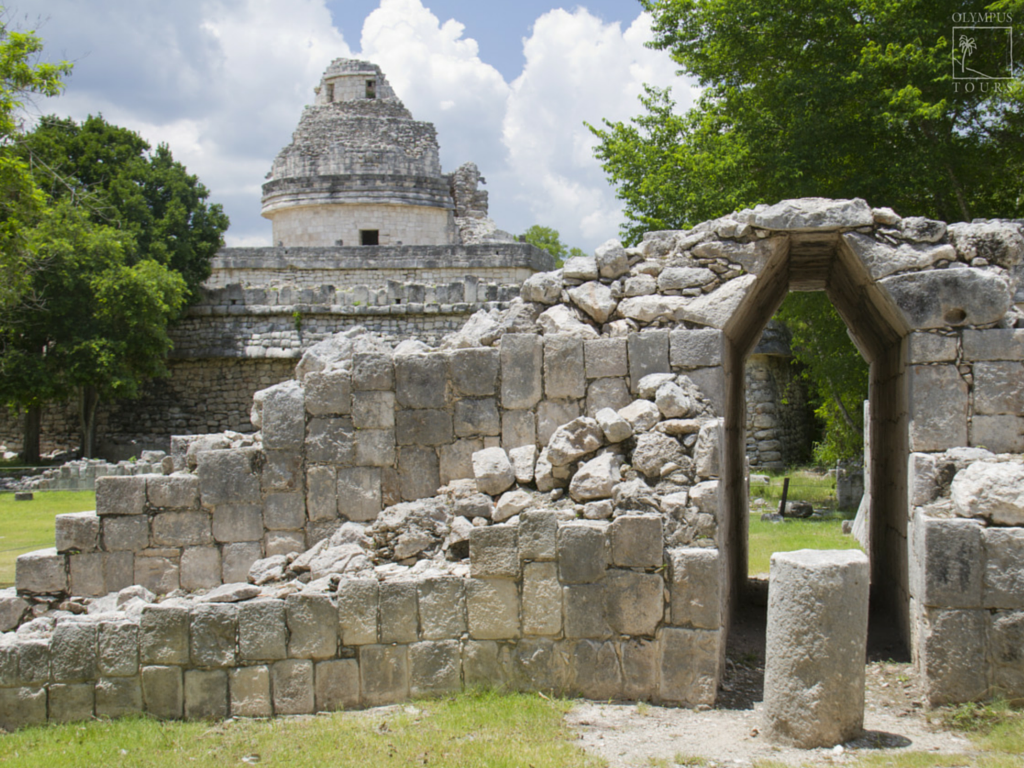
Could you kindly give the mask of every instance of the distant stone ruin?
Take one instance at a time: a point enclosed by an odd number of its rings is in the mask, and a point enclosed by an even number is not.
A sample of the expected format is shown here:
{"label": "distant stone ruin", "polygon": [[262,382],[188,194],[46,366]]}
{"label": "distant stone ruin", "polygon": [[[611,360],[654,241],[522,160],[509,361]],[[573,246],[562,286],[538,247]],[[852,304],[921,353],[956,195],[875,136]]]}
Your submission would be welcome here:
{"label": "distant stone ruin", "polygon": [[952,225],[900,216],[856,200],[803,199],[742,211],[686,231],[649,233],[637,249],[610,243],[556,271],[532,275],[506,310],[481,310],[437,347],[409,341],[392,348],[370,331],[354,328],[307,349],[290,380],[256,393],[251,414],[257,433],[176,438],[162,474],[99,478],[96,512],[58,517],[56,548],[19,557],[16,589],[0,599],[0,726],[145,712],[168,718],[297,713],[391,702],[483,684],[690,705],[714,704],[730,622],[746,579],[747,482],[743,364],[787,290],[826,290],[872,368],[867,492],[857,524],[870,558],[873,603],[887,612],[912,651],[931,704],[1024,694],[1024,660],[1019,651],[1024,622],[1024,427],[1024,239],[1020,222],[988,221]]}

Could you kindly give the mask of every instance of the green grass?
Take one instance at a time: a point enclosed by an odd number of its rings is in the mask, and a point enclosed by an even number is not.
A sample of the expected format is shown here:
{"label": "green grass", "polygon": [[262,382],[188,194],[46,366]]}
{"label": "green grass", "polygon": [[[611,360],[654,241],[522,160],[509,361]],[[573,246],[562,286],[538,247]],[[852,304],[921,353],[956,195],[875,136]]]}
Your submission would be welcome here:
{"label": "green grass", "polygon": [[547,700],[535,694],[504,694],[484,692],[464,694],[441,700],[421,701],[387,710],[268,720],[233,720],[222,723],[165,723],[143,718],[30,728],[0,738],[0,764],[10,768],[49,766],[73,767],[111,765],[145,768],[151,766],[243,766],[250,764],[296,768],[363,766],[390,768],[401,766],[473,767],[598,768],[607,763],[583,752],[562,720],[571,703],[563,700]]}
{"label": "green grass", "polygon": [[[750,516],[748,534],[748,576],[768,574],[772,553],[808,549],[842,549],[861,548],[856,539],[841,532],[842,520],[853,517],[853,512],[840,512],[836,510],[835,482],[827,476],[806,470],[790,470],[784,473],[767,473],[770,481],[768,485],[750,483]],[[787,475],[790,479],[787,501],[809,501],[817,512],[824,512],[821,518],[798,519],[788,518],[782,523],[761,522],[761,514],[778,511],[784,480]]]}
{"label": "green grass", "polygon": [[37,549],[54,546],[55,515],[66,513],[95,510],[95,496],[94,492],[36,491],[32,501],[14,501],[14,494],[6,493],[0,494],[0,588],[12,586],[15,580],[15,562],[18,555]]}

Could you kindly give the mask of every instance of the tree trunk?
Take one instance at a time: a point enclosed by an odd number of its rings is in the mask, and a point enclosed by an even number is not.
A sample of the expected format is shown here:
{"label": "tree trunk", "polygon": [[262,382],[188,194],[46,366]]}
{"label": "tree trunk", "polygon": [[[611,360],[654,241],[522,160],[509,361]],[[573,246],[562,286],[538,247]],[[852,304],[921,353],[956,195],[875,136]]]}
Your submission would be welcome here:
{"label": "tree trunk", "polygon": [[40,464],[41,407],[37,405],[26,408],[24,423],[22,456],[24,464]]}
{"label": "tree trunk", "polygon": [[98,395],[95,389],[90,386],[78,387],[79,415],[81,434],[81,448],[83,458],[93,458],[95,447],[95,415],[98,402]]}

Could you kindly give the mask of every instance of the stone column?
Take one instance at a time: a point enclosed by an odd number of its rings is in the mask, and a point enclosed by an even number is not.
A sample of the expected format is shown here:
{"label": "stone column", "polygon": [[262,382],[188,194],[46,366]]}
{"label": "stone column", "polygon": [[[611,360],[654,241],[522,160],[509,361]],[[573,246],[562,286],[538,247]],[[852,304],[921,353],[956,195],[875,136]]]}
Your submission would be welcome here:
{"label": "stone column", "polygon": [[869,589],[869,563],[866,554],[857,550],[803,550],[771,555],[764,692],[764,733],[770,741],[803,748],[830,747],[857,737],[863,729],[865,666]]}

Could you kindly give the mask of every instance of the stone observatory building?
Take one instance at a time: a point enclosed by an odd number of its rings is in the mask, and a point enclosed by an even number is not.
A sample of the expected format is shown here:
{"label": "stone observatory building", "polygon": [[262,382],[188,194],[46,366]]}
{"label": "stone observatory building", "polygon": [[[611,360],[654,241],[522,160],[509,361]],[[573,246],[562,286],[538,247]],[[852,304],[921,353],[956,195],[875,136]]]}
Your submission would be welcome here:
{"label": "stone observatory building", "polygon": [[[0,728],[147,711],[165,719],[296,714],[386,703],[484,684],[694,706],[715,704],[733,619],[745,610],[749,508],[744,365],[787,291],[826,291],[870,365],[868,488],[856,527],[870,561],[871,606],[912,652],[928,704],[1024,696],[1024,495],[1024,222],[993,220],[945,224],[850,200],[810,198],[739,211],[684,231],[651,232],[633,249],[614,242],[526,280],[506,310],[481,309],[435,346],[411,339],[394,346],[364,326],[333,335],[306,350],[288,379],[252,397],[252,432],[176,437],[160,472],[97,480],[97,511],[57,516],[55,547],[18,557],[15,589],[0,595]],[[806,637],[794,632],[791,651],[817,654]]]}
{"label": "stone observatory building", "polygon": [[[376,64],[338,58],[328,67],[315,91],[314,103],[304,109],[291,142],[276,157],[263,187],[262,214],[272,221],[273,246],[222,249],[215,258],[202,296],[172,331],[174,348],[169,361],[170,377],[149,382],[140,400],[102,404],[96,418],[100,456],[115,460],[138,456],[144,449],[168,450],[170,435],[252,430],[247,414],[255,391],[289,378],[300,355],[310,346],[344,329],[362,325],[393,344],[408,338],[433,343],[462,326],[475,311],[504,311],[529,276],[554,266],[549,254],[500,230],[488,217],[488,194],[478,188],[483,179],[474,163],[467,163],[449,175],[441,172],[435,127],[412,118]],[[77,447],[78,423],[74,402],[49,407],[42,416],[42,451]],[[19,419],[0,412],[0,443],[18,451],[22,437]]]}

